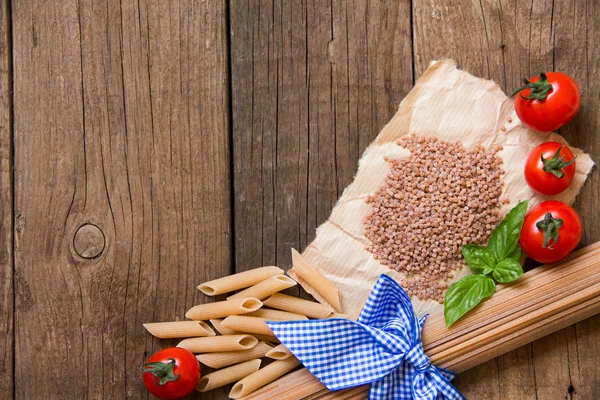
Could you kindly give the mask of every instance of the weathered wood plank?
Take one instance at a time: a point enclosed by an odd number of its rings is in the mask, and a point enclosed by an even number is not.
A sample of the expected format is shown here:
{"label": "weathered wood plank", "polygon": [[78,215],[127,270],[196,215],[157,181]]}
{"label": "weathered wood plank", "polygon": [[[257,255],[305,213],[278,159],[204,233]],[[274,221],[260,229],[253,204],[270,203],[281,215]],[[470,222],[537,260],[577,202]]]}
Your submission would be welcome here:
{"label": "weathered wood plank", "polygon": [[[497,365],[499,378],[498,381],[498,396],[502,399],[518,400],[535,398],[536,394],[536,387],[535,382],[537,377],[534,374],[532,351],[532,346],[523,346],[497,358]],[[482,382],[472,383],[477,387],[485,386],[480,383]],[[484,371],[486,368],[478,368],[478,371]]]}
{"label": "weathered wood plank", "polygon": [[[600,72],[598,68],[598,28],[600,17],[591,1],[570,3],[546,1],[522,2],[476,2],[459,2],[413,3],[416,73],[420,74],[431,60],[446,57],[457,59],[460,67],[476,75],[493,79],[508,91],[517,86],[521,78],[534,75],[544,70],[561,70],[573,76],[582,86],[582,107],[579,116],[560,132],[574,145],[588,151],[594,160],[600,157],[597,132],[599,126],[598,99],[595,93]],[[599,385],[597,364],[599,325],[599,318],[595,317],[578,324],[586,329],[569,328],[498,358],[496,367],[480,366],[460,376],[456,383],[468,397],[502,398],[519,399],[533,398],[544,399],[571,397],[574,388],[573,397],[590,398]],[[585,234],[583,244],[599,240],[598,199],[600,180],[595,169],[576,202],[576,206],[584,216]],[[488,393],[489,387],[499,387],[495,394]],[[583,352],[587,356],[583,362],[577,352]]]}
{"label": "weathered wood plank", "polygon": [[283,267],[291,263],[290,247],[303,248],[312,240],[316,227],[326,219],[341,192],[352,181],[360,154],[394,113],[400,100],[412,86],[412,62],[410,42],[410,10],[408,1],[390,3],[386,2],[295,1],[287,2],[258,1],[247,4],[231,1],[231,32],[233,159],[236,267],[240,270],[275,263]]}
{"label": "weathered wood plank", "polygon": [[13,242],[13,196],[12,173],[12,142],[11,111],[12,105],[11,80],[11,58],[9,1],[0,1],[0,8],[0,377],[0,398],[12,398],[14,394],[14,373],[13,369],[14,339],[13,327],[14,317],[14,304],[13,277],[14,267],[12,246]]}
{"label": "weathered wood plank", "polygon": [[[579,83],[582,94],[582,105],[580,111],[571,123],[561,129],[561,133],[574,145],[587,150],[596,162],[600,162],[600,98],[597,94],[600,90],[600,15],[597,2],[588,0],[569,3],[556,1],[554,9],[555,43],[554,59],[555,69],[568,73]],[[565,331],[565,342],[561,346],[567,349],[570,386],[567,391],[571,399],[595,399],[600,391],[600,316],[595,316],[579,323]],[[589,244],[600,239],[600,174],[597,167],[592,170],[589,180],[578,197],[575,205],[582,215],[584,222],[584,235],[581,245]]]}
{"label": "weathered wood plank", "polygon": [[[502,65],[502,49],[497,45],[490,43],[488,30],[497,31],[494,24],[487,25],[481,5],[467,1],[458,2],[413,2],[413,24],[415,73],[419,77],[433,59],[452,58],[458,62],[459,67],[477,76],[497,79],[504,76]],[[468,398],[501,399],[498,358],[472,369],[460,375],[454,383]],[[518,358],[518,364],[525,362],[522,358]],[[533,381],[523,383],[530,386]],[[519,353],[511,352],[512,356]],[[493,34],[492,39],[497,40]]]}
{"label": "weathered wood plank", "polygon": [[[228,124],[227,35],[224,2],[94,1],[37,2],[25,1],[13,4],[15,85],[16,210],[16,352],[17,396],[24,398],[146,398],[138,369],[148,353],[173,343],[152,340],[142,327],[143,322],[182,319],[186,309],[202,299],[195,286],[198,282],[231,272]],[[105,246],[98,256],[88,259],[80,256],[73,245],[75,232],[84,224],[95,224],[104,234]],[[86,255],[103,235],[82,237]]]}

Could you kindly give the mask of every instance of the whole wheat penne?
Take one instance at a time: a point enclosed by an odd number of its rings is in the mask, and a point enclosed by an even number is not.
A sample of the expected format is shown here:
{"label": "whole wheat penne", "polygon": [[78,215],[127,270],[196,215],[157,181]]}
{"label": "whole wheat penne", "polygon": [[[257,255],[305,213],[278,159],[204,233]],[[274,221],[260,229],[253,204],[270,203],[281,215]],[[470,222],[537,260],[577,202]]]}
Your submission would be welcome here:
{"label": "whole wheat penne", "polygon": [[326,318],[335,311],[332,308],[326,305],[290,296],[279,293],[275,293],[264,301],[263,303],[269,307],[294,313],[305,315],[312,318]]}
{"label": "whole wheat penne", "polygon": [[242,335],[230,335],[210,337],[201,337],[185,339],[180,342],[176,347],[184,348],[193,353],[224,352],[228,351],[245,350],[253,348],[258,344],[258,340],[254,336],[241,334]]}
{"label": "whole wheat penne", "polygon": [[331,306],[338,312],[342,312],[341,300],[338,288],[321,273],[308,263],[300,253],[294,249],[292,249],[292,257],[293,267],[289,272],[292,277],[297,277],[305,282],[311,287]]}
{"label": "whole wheat penne", "polygon": [[284,360],[294,355],[282,344],[280,344],[267,352],[265,355],[266,357],[277,360]]}
{"label": "whole wheat penne", "polygon": [[255,311],[262,306],[262,302],[255,298],[242,298],[229,301],[224,301],[204,304],[193,306],[186,314],[186,318],[194,320],[207,320],[221,318],[231,315],[237,315]]}
{"label": "whole wheat penne", "polygon": [[220,333],[222,335],[232,335],[239,334],[239,332],[232,330],[227,328],[222,325],[222,319],[211,319],[210,321],[216,331]]}
{"label": "whole wheat penne", "polygon": [[254,359],[264,357],[267,352],[274,347],[268,343],[261,341],[256,346],[251,349],[239,351],[221,352],[199,354],[195,356],[199,362],[211,368],[217,369]]}
{"label": "whole wheat penne", "polygon": [[198,289],[207,295],[212,296],[250,287],[270,277],[284,273],[283,269],[273,266],[267,266],[231,275],[221,278],[206,282],[198,286]]}
{"label": "whole wheat penne", "polygon": [[171,338],[207,337],[217,335],[209,325],[202,321],[175,321],[173,322],[146,323],[142,325],[147,329],[149,333],[158,338],[164,339]]}
{"label": "whole wheat penne", "polygon": [[233,386],[229,394],[229,398],[237,399],[245,396],[273,381],[289,372],[301,364],[294,356],[287,359],[275,361],[242,379]]}
{"label": "whole wheat penne", "polygon": [[[231,335],[242,334],[246,334],[249,332],[243,332],[237,331],[227,328],[222,325],[223,320],[219,319],[210,320],[216,330],[222,335]],[[281,342],[275,336],[271,334],[267,335],[262,334],[252,333],[252,336],[256,337],[259,340],[267,342],[277,343]]]}
{"label": "whole wheat penne", "polygon": [[200,378],[197,385],[197,390],[201,392],[209,391],[240,380],[257,371],[260,367],[261,363],[261,359],[254,359],[207,374]]}
{"label": "whole wheat penne", "polygon": [[280,343],[280,341],[276,336],[272,335],[268,335],[253,333],[252,336],[256,337],[258,340],[273,343]]}
{"label": "whole wheat penne", "polygon": [[255,317],[240,316],[236,315],[233,315],[226,318],[222,321],[222,324],[225,328],[240,332],[255,334],[268,335],[273,335],[273,333],[266,323],[266,319]]}
{"label": "whole wheat penne", "polygon": [[303,315],[284,311],[262,308],[261,308],[253,312],[245,314],[243,315],[256,317],[263,318],[267,320],[279,321],[302,320],[308,320],[308,317]]}
{"label": "whole wheat penne", "polygon": [[273,294],[294,286],[297,285],[297,282],[285,275],[275,275],[265,280],[242,291],[232,295],[226,299],[229,300],[240,298],[253,297],[261,300]]}

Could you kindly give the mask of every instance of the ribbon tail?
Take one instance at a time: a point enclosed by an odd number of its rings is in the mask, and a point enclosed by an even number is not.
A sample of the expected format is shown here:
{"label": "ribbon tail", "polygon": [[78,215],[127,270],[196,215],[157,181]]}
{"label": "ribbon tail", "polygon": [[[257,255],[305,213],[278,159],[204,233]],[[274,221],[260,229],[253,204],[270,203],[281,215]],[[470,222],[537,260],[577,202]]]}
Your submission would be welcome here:
{"label": "ribbon tail", "polygon": [[439,367],[435,367],[443,378],[444,377],[447,381],[451,381],[456,378],[457,374],[456,374],[453,372],[443,368]]}
{"label": "ribbon tail", "polygon": [[[412,397],[415,400],[466,400],[464,396],[452,385],[446,377],[449,371],[444,370],[444,373],[440,372],[437,368],[432,367],[428,370],[417,374],[414,379],[412,385],[413,390]],[[450,374],[454,376],[451,372]]]}
{"label": "ribbon tail", "polygon": [[415,372],[414,367],[407,363],[403,363],[388,375],[379,381],[372,383],[369,392],[369,400],[402,400],[412,398],[411,387],[411,378]]}
{"label": "ribbon tail", "polygon": [[412,384],[410,385],[411,389],[411,398],[414,400],[438,400],[441,392],[438,385],[431,379],[429,369],[424,371],[416,371],[413,375]]}
{"label": "ribbon tail", "polygon": [[419,332],[421,332],[423,328],[427,318],[429,317],[429,314],[425,314],[424,316],[420,318],[418,322],[419,322]]}

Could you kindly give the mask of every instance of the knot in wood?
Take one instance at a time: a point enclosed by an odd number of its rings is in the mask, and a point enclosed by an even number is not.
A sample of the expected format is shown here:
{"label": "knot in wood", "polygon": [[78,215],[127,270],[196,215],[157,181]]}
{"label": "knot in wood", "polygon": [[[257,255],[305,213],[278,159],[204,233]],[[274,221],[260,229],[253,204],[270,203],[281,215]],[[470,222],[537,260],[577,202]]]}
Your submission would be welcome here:
{"label": "knot in wood", "polygon": [[88,259],[94,258],[101,254],[105,246],[105,238],[103,232],[96,226],[92,224],[84,224],[77,231],[74,238],[74,246],[75,250],[80,257]]}

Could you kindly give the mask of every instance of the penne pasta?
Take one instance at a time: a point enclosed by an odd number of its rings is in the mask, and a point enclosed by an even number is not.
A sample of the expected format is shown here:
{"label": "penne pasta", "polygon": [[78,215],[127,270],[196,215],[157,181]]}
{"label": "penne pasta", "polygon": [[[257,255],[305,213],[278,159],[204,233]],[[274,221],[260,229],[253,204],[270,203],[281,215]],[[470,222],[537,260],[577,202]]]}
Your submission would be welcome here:
{"label": "penne pasta", "polygon": [[233,295],[228,297],[227,300],[251,297],[261,300],[273,294],[294,286],[298,283],[285,275],[275,275],[259,283]]}
{"label": "penne pasta", "polygon": [[175,321],[173,322],[169,322],[147,323],[143,324],[149,333],[158,338],[164,339],[171,338],[207,337],[217,335],[209,325],[202,321]]}
{"label": "penne pasta", "polygon": [[277,360],[284,360],[294,355],[282,344],[281,344],[277,346],[268,351],[265,355],[266,357]]}
{"label": "penne pasta", "polygon": [[210,337],[200,337],[181,340],[177,346],[178,347],[186,349],[193,353],[223,352],[241,350],[247,350],[253,348],[258,344],[258,340],[254,336],[242,334],[240,335],[230,335]]}
{"label": "penne pasta", "polygon": [[270,383],[296,368],[300,363],[295,357],[291,357],[285,360],[278,360],[249,375],[238,382],[233,386],[229,394],[229,398],[237,399],[245,396]]}
{"label": "penne pasta", "polygon": [[239,273],[210,281],[204,283],[198,286],[198,289],[207,295],[212,296],[246,288],[262,282],[272,276],[283,274],[283,270],[277,267],[271,266],[267,266]]}
{"label": "penne pasta", "polygon": [[255,298],[243,298],[229,301],[225,301],[203,304],[192,307],[186,314],[186,318],[194,320],[207,320],[221,318],[231,315],[243,314],[257,310],[262,306],[262,302]]}
{"label": "penne pasta", "polygon": [[264,301],[264,305],[273,308],[299,314],[305,315],[311,318],[326,318],[334,312],[332,308],[326,305],[290,296],[279,293],[275,293]]}
{"label": "penne pasta", "polygon": [[252,336],[256,337],[258,340],[273,343],[280,343],[280,341],[276,336],[272,335],[266,335],[253,333]]}
{"label": "penne pasta", "polygon": [[[228,335],[245,334],[248,332],[243,332],[237,331],[227,328],[222,325],[223,320],[219,319],[210,320],[216,330],[222,335]],[[262,334],[252,333],[252,336],[256,337],[257,339],[262,341],[275,343],[279,343],[279,341],[276,337],[271,334],[267,335]]]}
{"label": "penne pasta", "polygon": [[201,392],[209,391],[240,380],[257,371],[260,367],[261,363],[261,359],[254,359],[231,366],[227,368],[216,371],[203,376],[199,380],[197,386],[197,390]]}
{"label": "penne pasta", "polygon": [[268,309],[264,308],[261,308],[256,311],[243,315],[263,318],[267,320],[279,321],[300,320],[307,320],[308,318],[303,315],[292,313],[284,311]]}
{"label": "penne pasta", "polygon": [[195,355],[199,362],[211,368],[217,369],[247,361],[258,358],[264,357],[267,352],[271,350],[273,346],[261,340],[256,346],[251,349],[239,351],[221,352],[210,353]]}
{"label": "penne pasta", "polygon": [[222,321],[222,326],[228,329],[240,332],[255,334],[266,335],[273,335],[273,333],[266,323],[266,319],[256,317],[240,316],[234,315],[226,318]]}
{"label": "penne pasta", "polygon": [[220,333],[222,335],[233,335],[238,334],[240,333],[222,326],[222,319],[211,319],[210,321],[216,331]]}
{"label": "penne pasta", "polygon": [[337,287],[322,274],[308,263],[300,253],[294,249],[292,249],[292,257],[293,267],[289,272],[292,277],[301,279],[302,280],[316,291],[324,300],[338,312],[342,312],[341,300],[339,291]]}

